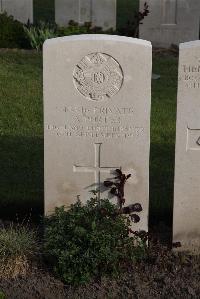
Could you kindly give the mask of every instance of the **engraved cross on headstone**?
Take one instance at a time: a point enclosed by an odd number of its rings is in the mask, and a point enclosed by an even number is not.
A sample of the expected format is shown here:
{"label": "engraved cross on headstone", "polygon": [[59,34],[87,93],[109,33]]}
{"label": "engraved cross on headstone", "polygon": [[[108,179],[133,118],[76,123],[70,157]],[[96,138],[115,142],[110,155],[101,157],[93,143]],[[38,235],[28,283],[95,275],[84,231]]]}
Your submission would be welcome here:
{"label": "engraved cross on headstone", "polygon": [[101,177],[101,173],[111,173],[111,171],[115,171],[115,170],[120,168],[119,166],[111,167],[102,167],[101,164],[101,149],[102,143],[96,143],[94,144],[95,152],[95,157],[94,166],[81,166],[75,165],[73,166],[73,170],[74,172],[89,173],[94,173],[95,181],[95,189],[98,190],[98,195],[100,198],[100,193]]}

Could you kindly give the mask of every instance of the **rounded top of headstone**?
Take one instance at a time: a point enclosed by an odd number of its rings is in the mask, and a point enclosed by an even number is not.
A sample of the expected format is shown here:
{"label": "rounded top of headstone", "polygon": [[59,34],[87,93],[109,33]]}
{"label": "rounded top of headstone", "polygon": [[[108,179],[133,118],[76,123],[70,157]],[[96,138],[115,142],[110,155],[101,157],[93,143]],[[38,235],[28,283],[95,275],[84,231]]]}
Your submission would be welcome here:
{"label": "rounded top of headstone", "polygon": [[64,42],[83,41],[113,41],[119,42],[130,43],[143,46],[150,47],[152,48],[152,45],[150,41],[146,41],[146,40],[129,37],[115,35],[97,34],[84,34],[80,35],[74,35],[61,37],[49,39],[44,42],[44,48],[47,46],[55,44],[59,42]]}
{"label": "rounded top of headstone", "polygon": [[179,47],[181,49],[191,48],[196,47],[200,47],[200,40],[195,40],[197,41],[193,41],[182,43],[180,44]]}

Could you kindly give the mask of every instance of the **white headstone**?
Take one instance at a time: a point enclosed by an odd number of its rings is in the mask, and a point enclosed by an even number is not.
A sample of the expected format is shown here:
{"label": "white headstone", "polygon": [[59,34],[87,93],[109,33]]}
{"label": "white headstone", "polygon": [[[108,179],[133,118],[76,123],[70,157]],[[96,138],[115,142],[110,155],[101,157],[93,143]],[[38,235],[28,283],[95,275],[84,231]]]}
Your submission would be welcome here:
{"label": "white headstone", "polygon": [[0,0],[0,12],[7,12],[7,14],[13,16],[15,20],[17,20],[23,23],[27,23],[29,19],[30,23],[33,23],[33,0]]}
{"label": "white headstone", "polygon": [[176,147],[175,178],[174,205],[173,238],[174,242],[180,242],[182,246],[180,249],[185,250],[200,250],[200,41],[196,41],[194,42],[184,43],[180,45],[179,75],[178,92],[177,124]]}
{"label": "white headstone", "polygon": [[149,5],[149,9],[150,13],[142,22],[140,26],[140,38],[142,38],[150,40],[154,46],[165,47],[170,47],[172,44],[177,45],[180,43],[199,39],[199,33],[200,25],[199,27],[200,17],[200,0],[140,0],[140,9],[142,12],[144,5],[145,1]]}
{"label": "white headstone", "polygon": [[[125,37],[101,35],[81,35],[47,40],[44,45],[44,116],[45,138],[45,209],[46,215],[54,210],[55,206],[68,205],[76,201],[78,194],[83,202],[91,197],[89,191],[100,188],[101,198],[106,198],[109,192],[103,188],[103,182],[109,178],[113,178],[114,170],[121,167],[123,172],[132,174],[125,188],[126,205],[140,202],[143,210],[138,228],[147,230],[149,197],[149,159],[150,137],[150,112],[152,49],[150,42]],[[111,199],[116,203],[116,198]]]}
{"label": "white headstone", "polygon": [[116,0],[55,0],[55,20],[58,25],[63,26],[67,26],[70,20],[72,20],[82,25],[86,22],[91,22],[93,27],[101,27],[104,31],[111,28],[116,29]]}

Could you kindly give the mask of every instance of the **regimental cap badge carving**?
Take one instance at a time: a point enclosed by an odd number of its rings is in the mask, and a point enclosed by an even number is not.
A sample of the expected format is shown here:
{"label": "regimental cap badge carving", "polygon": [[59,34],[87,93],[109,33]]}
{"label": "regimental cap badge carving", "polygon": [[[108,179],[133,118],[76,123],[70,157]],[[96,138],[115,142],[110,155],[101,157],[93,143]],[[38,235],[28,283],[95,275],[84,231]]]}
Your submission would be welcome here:
{"label": "regimental cap badge carving", "polygon": [[74,84],[76,88],[82,95],[88,99],[92,100],[97,101],[105,100],[110,98],[117,94],[121,88],[123,83],[123,73],[122,69],[120,65],[114,58],[109,55],[102,53],[92,53],[84,57],[76,66],[74,70],[73,78],[74,80]]}

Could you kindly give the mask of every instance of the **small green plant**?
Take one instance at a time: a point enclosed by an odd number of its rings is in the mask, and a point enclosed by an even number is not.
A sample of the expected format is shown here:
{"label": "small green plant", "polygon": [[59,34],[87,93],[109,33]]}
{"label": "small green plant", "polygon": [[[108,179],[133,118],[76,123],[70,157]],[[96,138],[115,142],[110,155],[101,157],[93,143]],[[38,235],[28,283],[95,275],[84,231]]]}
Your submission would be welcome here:
{"label": "small green plant", "polygon": [[81,34],[85,34],[90,33],[91,27],[91,23],[86,23],[83,25],[79,25],[78,23],[71,20],[68,25],[67,27],[59,27],[57,31],[59,36],[65,36]]}
{"label": "small green plant", "polygon": [[17,225],[16,227],[12,226],[5,228],[0,228],[0,277],[4,277],[9,276],[15,277],[19,274],[25,274],[28,269],[29,265],[29,261],[32,261],[32,259],[38,251],[38,246],[36,240],[36,233],[25,227],[21,225]]}
{"label": "small green plant", "polygon": [[30,48],[30,45],[23,28],[23,24],[22,24],[16,20],[11,16],[8,16],[7,13],[0,13],[0,48]]}
{"label": "small green plant", "polygon": [[40,22],[38,26],[24,26],[24,30],[30,42],[32,48],[37,50],[38,51],[42,49],[43,44],[45,41],[46,40],[52,38],[57,37],[57,35],[55,29],[56,28],[54,28],[48,24],[45,24],[44,22]]}
{"label": "small green plant", "polygon": [[81,25],[76,22],[72,20],[71,20],[68,25],[67,27],[59,27],[57,30],[58,36],[65,36],[81,34],[96,34],[100,33],[113,34],[113,32],[112,28],[105,31],[103,31],[101,27],[93,27],[91,22],[85,22],[84,25]]}
{"label": "small green plant", "polygon": [[3,291],[0,290],[0,299],[6,299],[6,297]]}
{"label": "small green plant", "polygon": [[134,261],[140,259],[145,255],[146,249],[146,243],[138,236],[134,235],[130,236],[130,232],[131,222],[130,218],[120,212],[118,205],[114,205],[107,199],[99,199],[97,195],[98,191],[93,191],[94,195],[84,206],[79,199],[67,211],[64,207],[56,208],[54,214],[45,219],[44,250],[47,261],[53,268],[56,274],[67,284],[81,284],[86,283],[95,278],[100,278],[103,276],[119,276],[125,267]]}
{"label": "small green plant", "polygon": [[[47,38],[48,39],[58,37],[73,35],[82,34],[99,33],[103,33],[102,28],[98,27],[92,27],[92,25],[90,22],[86,22],[84,25],[80,25],[77,23],[71,20],[68,25],[67,27],[60,27],[46,23],[42,22],[35,26],[31,25],[32,26],[24,26],[24,30],[30,43],[32,48],[37,50],[38,51],[42,49],[43,44]],[[112,29],[103,32],[109,34],[113,33]]]}

